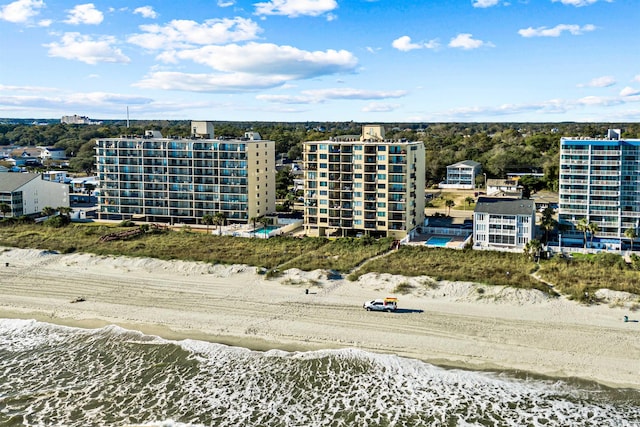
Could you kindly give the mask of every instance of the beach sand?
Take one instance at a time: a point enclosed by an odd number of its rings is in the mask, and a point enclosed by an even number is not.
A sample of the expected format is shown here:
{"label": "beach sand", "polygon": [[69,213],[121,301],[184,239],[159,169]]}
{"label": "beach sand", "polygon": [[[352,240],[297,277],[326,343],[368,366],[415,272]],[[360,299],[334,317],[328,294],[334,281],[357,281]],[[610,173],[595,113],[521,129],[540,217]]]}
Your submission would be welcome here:
{"label": "beach sand", "polygon": [[[275,348],[292,351],[351,347],[418,359],[438,365],[483,370],[511,370],[554,377],[586,379],[615,387],[640,388],[640,323],[622,321],[626,314],[630,320],[640,319],[638,296],[602,290],[600,296],[606,301],[598,305],[586,306],[561,298],[549,298],[541,292],[457,282],[436,282],[427,277],[410,278],[385,274],[368,274],[353,282],[343,279],[330,279],[323,271],[305,272],[290,269],[277,279],[268,280],[254,268],[240,265],[230,266],[178,261],[163,261],[146,258],[109,257],[81,254],[60,254],[28,249],[0,248],[0,318],[24,318],[77,327],[92,328],[113,324],[170,339],[192,338],[263,350]],[[395,313],[367,312],[362,307],[364,300],[397,295],[400,309]],[[410,291],[406,294],[393,293],[399,283]],[[74,302],[80,296],[84,301]]]}

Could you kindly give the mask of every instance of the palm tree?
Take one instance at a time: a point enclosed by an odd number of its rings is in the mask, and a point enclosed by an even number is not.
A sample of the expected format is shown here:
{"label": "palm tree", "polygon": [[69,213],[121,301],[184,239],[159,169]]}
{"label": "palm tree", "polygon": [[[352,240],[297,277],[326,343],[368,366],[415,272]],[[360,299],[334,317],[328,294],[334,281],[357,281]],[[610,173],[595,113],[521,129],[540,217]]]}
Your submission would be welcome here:
{"label": "palm tree", "polygon": [[256,226],[256,222],[258,222],[259,218],[260,217],[253,217],[249,218],[249,221],[253,224],[253,228],[255,232]]}
{"label": "palm tree", "polygon": [[455,202],[454,201],[450,199],[446,199],[445,201],[445,205],[448,209],[448,213],[447,216],[450,216],[450,213],[451,207],[455,206]]}
{"label": "palm tree", "polygon": [[219,235],[221,235],[222,229],[221,227],[224,225],[226,218],[225,214],[221,212],[217,212],[217,213],[213,215],[213,222],[219,229]]}
{"label": "palm tree", "polygon": [[465,198],[465,202],[468,204],[469,208],[474,201],[474,199],[472,197],[468,196]]}
{"label": "palm tree", "polygon": [[587,227],[588,230],[590,234],[590,246],[593,247],[593,240],[594,234],[598,233],[600,230],[600,228],[597,223],[593,222],[590,222]]}
{"label": "palm tree", "polygon": [[6,217],[7,214],[11,212],[11,206],[6,203],[0,203],[0,212],[2,212],[3,218]]}
{"label": "palm tree", "polygon": [[204,214],[206,215],[203,215],[201,220],[203,224],[204,224],[208,227],[206,229],[208,234],[209,230],[209,226],[212,225],[213,225],[214,221],[213,215],[209,214]]}
{"label": "palm tree", "polygon": [[587,237],[587,233],[589,225],[586,218],[581,218],[575,225],[576,229],[584,233],[584,247],[586,250]]}
{"label": "palm tree", "polygon": [[533,260],[534,259],[539,256],[542,245],[540,241],[536,239],[532,239],[527,242],[524,248],[524,252],[527,257]]}
{"label": "palm tree", "polygon": [[48,217],[54,214],[55,212],[54,208],[53,208],[49,206],[45,206],[44,208],[43,206],[42,212],[41,210],[42,215]]}
{"label": "palm tree", "polygon": [[557,221],[553,217],[554,211],[552,207],[548,207],[543,210],[542,215],[540,226],[545,232],[545,243],[549,242],[548,241],[548,237],[549,231],[553,230],[557,226]]}
{"label": "palm tree", "polygon": [[632,253],[633,251],[633,244],[634,240],[638,237],[638,235],[635,228],[627,228],[624,233],[625,237],[629,238],[630,242],[631,250]]}
{"label": "palm tree", "polygon": [[260,222],[265,228],[270,224],[270,220],[264,216],[262,216],[258,218],[258,222]]}
{"label": "palm tree", "polygon": [[66,206],[62,206],[55,209],[62,215],[69,217],[72,210],[70,207]]}

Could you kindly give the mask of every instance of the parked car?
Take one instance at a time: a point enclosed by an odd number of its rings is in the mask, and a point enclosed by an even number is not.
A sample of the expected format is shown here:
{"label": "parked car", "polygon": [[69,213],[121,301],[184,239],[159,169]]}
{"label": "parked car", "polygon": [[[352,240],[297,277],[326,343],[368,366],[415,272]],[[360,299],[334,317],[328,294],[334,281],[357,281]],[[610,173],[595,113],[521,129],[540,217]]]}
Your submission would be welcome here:
{"label": "parked car", "polygon": [[368,311],[385,311],[389,312],[397,310],[397,298],[388,297],[383,299],[377,299],[369,301],[364,302],[363,307]]}

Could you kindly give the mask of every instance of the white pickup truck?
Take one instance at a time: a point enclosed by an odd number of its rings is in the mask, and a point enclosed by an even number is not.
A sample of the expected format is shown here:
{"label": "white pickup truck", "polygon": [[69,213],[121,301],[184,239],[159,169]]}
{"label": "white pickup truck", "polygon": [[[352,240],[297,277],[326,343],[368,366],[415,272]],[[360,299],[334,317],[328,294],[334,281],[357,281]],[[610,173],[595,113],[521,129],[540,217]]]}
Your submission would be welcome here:
{"label": "white pickup truck", "polygon": [[363,307],[368,311],[385,311],[389,312],[397,310],[397,298],[388,297],[383,299],[377,299],[369,301],[364,302]]}

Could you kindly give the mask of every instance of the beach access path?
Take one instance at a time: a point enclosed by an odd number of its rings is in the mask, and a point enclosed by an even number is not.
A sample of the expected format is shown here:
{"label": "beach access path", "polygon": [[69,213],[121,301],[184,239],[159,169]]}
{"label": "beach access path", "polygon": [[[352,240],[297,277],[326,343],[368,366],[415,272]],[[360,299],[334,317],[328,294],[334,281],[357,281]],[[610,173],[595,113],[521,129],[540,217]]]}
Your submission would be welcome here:
{"label": "beach access path", "polygon": [[[411,278],[386,274],[368,274],[353,282],[343,279],[329,279],[325,272],[290,270],[277,279],[267,279],[254,268],[240,265],[212,265],[203,263],[81,254],[61,254],[29,249],[0,248],[0,318],[24,318],[77,327],[94,328],[112,324],[171,339],[198,339],[262,350],[275,348],[292,351],[350,347],[414,358],[439,365],[475,369],[511,370],[563,378],[572,377],[599,382],[610,386],[640,389],[640,323],[622,321],[625,315],[632,319],[639,319],[637,296],[607,292],[602,295],[607,303],[587,306],[562,298],[550,298],[539,291],[487,286],[463,282],[436,282],[427,277]],[[393,295],[399,297],[399,310],[395,313],[366,312],[362,307],[364,301]],[[393,293],[400,283],[409,294]]]}

